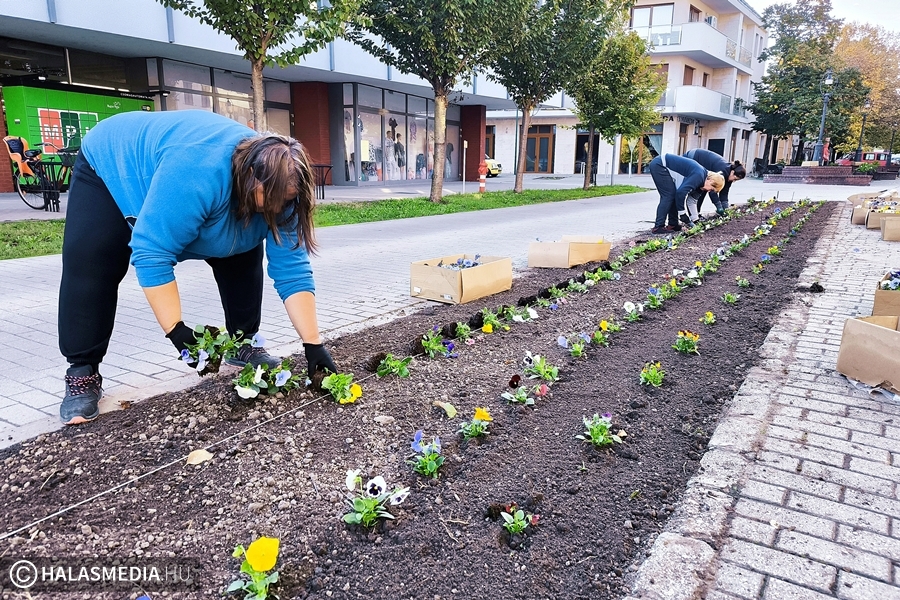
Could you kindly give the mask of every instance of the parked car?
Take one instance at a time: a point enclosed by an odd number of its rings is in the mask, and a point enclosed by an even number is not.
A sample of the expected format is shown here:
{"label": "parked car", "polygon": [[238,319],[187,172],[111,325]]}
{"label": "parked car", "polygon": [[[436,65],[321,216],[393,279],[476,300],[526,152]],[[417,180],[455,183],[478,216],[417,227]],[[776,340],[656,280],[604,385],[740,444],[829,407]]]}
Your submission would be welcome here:
{"label": "parked car", "polygon": [[835,164],[840,165],[856,165],[864,163],[874,163],[880,166],[884,166],[887,164],[888,154],[880,152],[869,152],[863,153],[861,161],[857,161],[855,151],[844,155],[835,161]]}
{"label": "parked car", "polygon": [[495,177],[502,173],[502,165],[495,160],[491,158],[486,154],[485,157],[485,162],[487,166],[487,175],[490,177]]}

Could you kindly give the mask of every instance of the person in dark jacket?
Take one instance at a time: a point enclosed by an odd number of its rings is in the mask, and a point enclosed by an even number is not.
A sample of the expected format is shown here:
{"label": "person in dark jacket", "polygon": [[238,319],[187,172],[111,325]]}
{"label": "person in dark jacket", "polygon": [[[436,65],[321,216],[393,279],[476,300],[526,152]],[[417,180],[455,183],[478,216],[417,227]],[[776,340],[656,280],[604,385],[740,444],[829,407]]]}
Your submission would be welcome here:
{"label": "person in dark jacket", "polygon": [[[62,277],[59,300],[59,347],[71,366],[65,374],[65,396],[59,409],[62,422],[71,426],[96,419],[103,381],[98,369],[107,351],[115,322],[118,288],[131,265],[163,332],[179,354],[196,341],[194,330],[184,324],[179,293],[174,274],[174,265],[185,260],[205,260],[212,268],[230,334],[249,337],[258,332],[261,322],[264,252],[268,259],[268,272],[304,347],[310,375],[318,368],[337,370],[320,336],[309,255],[316,247],[312,215],[315,203],[313,174],[306,152],[297,140],[272,133],[260,134],[226,117],[201,110],[125,113],[103,120],[86,135],[72,175],[62,253]],[[279,366],[282,359],[269,355],[262,346],[243,345],[230,364]]]}
{"label": "person in dark jacket", "polygon": [[[709,192],[710,199],[716,207],[717,213],[722,215],[729,206],[728,195],[731,185],[734,181],[746,178],[746,168],[738,161],[729,164],[723,157],[716,153],[698,147],[687,152],[683,155],[697,162],[709,171],[722,173],[725,182],[723,189],[719,192]],[[698,215],[707,192],[697,192],[694,196],[696,200],[696,210],[694,214]],[[689,205],[693,204],[692,200],[688,200]]]}
{"label": "person in dark jacket", "polygon": [[[681,225],[694,226],[693,222],[686,212],[686,200],[688,196],[698,190],[719,192],[724,187],[724,176],[715,172],[710,172],[694,160],[673,154],[663,154],[653,159],[647,167],[660,195],[656,218],[652,233],[659,234],[681,230]],[[668,216],[669,226],[665,225]]]}

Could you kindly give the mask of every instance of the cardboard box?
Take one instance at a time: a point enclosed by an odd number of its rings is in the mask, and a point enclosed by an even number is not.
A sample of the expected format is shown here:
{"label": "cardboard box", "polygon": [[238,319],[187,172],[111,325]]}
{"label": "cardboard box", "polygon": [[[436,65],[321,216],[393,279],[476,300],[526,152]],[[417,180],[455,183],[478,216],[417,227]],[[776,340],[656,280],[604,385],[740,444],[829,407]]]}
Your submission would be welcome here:
{"label": "cardboard box", "polygon": [[[873,309],[873,316],[896,315],[900,315],[900,290],[885,290],[881,289],[880,281],[876,288]],[[889,274],[886,274],[881,281],[889,280]],[[894,219],[893,223],[900,223]]]}
{"label": "cardboard box", "polygon": [[849,319],[845,322],[836,367],[838,372],[871,386],[879,386],[900,394],[900,331],[898,331],[899,316],[875,316]]}
{"label": "cardboard box", "polygon": [[848,197],[848,200],[854,207],[863,206],[863,203],[867,200],[876,199],[880,197],[880,193],[874,192],[865,192],[863,193],[855,194]]}
{"label": "cardboard box", "polygon": [[882,240],[887,241],[900,241],[900,219],[882,219],[881,224]]}
{"label": "cardboard box", "polygon": [[900,218],[900,213],[892,213],[869,211],[869,212],[866,218],[866,229],[881,229],[881,220],[890,219]]}
{"label": "cardboard box", "polygon": [[563,236],[560,242],[533,242],[529,244],[528,261],[528,267],[551,268],[566,268],[574,266],[608,259],[612,243],[604,241],[602,237],[582,236]]}
{"label": "cardboard box", "polygon": [[461,304],[510,289],[512,284],[512,268],[511,259],[507,257],[493,257],[481,256],[478,260],[479,266],[456,270],[436,266],[440,263],[447,264],[455,262],[460,258],[474,260],[476,255],[460,254],[413,262],[410,269],[410,296],[453,304]]}
{"label": "cardboard box", "polygon": [[851,216],[851,224],[861,225],[865,225],[867,216],[869,211],[868,207],[858,206],[854,206]]}

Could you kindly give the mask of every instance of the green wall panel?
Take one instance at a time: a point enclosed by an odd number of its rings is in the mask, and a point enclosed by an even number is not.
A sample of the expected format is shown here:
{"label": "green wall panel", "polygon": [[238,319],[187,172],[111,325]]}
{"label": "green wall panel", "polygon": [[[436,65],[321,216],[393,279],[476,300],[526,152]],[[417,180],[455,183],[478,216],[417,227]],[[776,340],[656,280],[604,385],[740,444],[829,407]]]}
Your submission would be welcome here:
{"label": "green wall panel", "polygon": [[33,149],[43,142],[50,142],[59,147],[79,147],[84,135],[99,121],[119,113],[141,110],[153,110],[153,102],[149,100],[19,86],[3,87],[9,135],[19,136],[27,140]]}

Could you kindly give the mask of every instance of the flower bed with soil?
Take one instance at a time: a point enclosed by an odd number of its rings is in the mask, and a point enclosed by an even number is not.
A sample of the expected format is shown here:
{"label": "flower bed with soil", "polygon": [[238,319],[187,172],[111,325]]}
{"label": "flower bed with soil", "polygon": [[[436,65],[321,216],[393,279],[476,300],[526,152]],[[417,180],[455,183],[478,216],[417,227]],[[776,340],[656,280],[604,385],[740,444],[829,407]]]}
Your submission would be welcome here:
{"label": "flower bed with soil", "polygon": [[[645,308],[640,322],[624,322],[623,303],[645,301],[650,286],[667,284],[674,269],[687,271],[748,234],[788,204],[773,205],[684,240],[675,250],[653,252],[621,267],[621,279],[600,281],[584,293],[573,293],[555,310],[538,307],[538,318],[486,336],[473,319],[475,344],[457,344],[458,358],[415,358],[406,379],[371,373],[380,352],[406,357],[432,327],[467,321],[482,307],[510,305],[584,272],[582,268],[531,271],[515,280],[512,291],[466,305],[441,306],[333,341],[335,362],[362,384],[362,398],[341,406],[311,390],[251,401],[237,399],[230,381],[234,374],[204,378],[196,388],[155,398],[86,425],[45,435],[0,452],[4,475],[0,487],[4,532],[12,531],[117,485],[117,490],[1,541],[3,557],[96,557],[185,559],[197,562],[195,587],[169,588],[169,597],[206,598],[218,596],[237,575],[239,564],[231,550],[262,535],[281,539],[279,597],[286,598],[549,598],[619,598],[626,592],[623,574],[662,528],[697,465],[722,409],[739,387],[769,329],[794,292],[798,277],[834,205],[822,205],[795,236],[792,227],[815,206],[806,203],[758,239],[656,309]],[[342,522],[347,509],[347,470],[361,469],[363,480],[382,474],[389,484],[412,488],[403,505],[388,507],[395,517],[370,529]],[[503,399],[513,375],[524,377],[523,356],[537,353],[559,368],[559,380],[528,408]],[[415,431],[422,430],[426,441],[440,435],[444,460],[437,479],[421,477],[408,463]],[[612,433],[625,431],[623,441],[600,450],[576,437],[585,431],[582,419],[598,413],[611,413]],[[616,320],[623,330],[609,334],[609,347],[587,344],[584,357],[574,358],[557,340],[595,332],[601,320]],[[507,535],[500,513],[512,503],[541,519],[523,535]],[[457,432],[480,406],[492,417],[486,436],[466,441]],[[698,354],[682,354],[672,348],[680,329],[699,333]],[[658,361],[666,375],[660,388],[639,383],[642,367]],[[74,593],[65,597],[125,598],[128,589]],[[180,457],[207,446],[213,459],[189,466]],[[454,404],[459,414],[452,420],[434,401]],[[725,292],[741,295],[733,306],[722,301]],[[783,238],[780,254],[760,263]],[[707,310],[715,314],[715,324],[700,323]],[[747,278],[750,287],[737,287],[737,277]]]}

